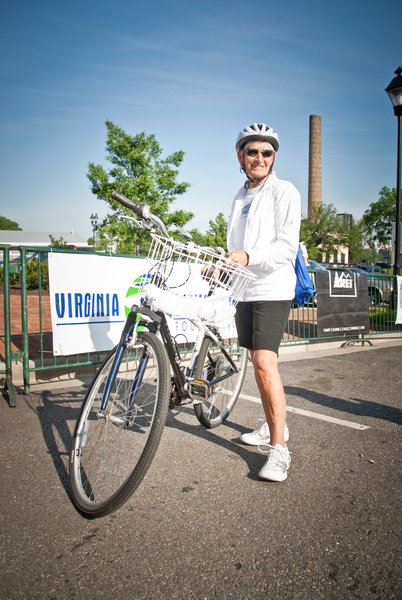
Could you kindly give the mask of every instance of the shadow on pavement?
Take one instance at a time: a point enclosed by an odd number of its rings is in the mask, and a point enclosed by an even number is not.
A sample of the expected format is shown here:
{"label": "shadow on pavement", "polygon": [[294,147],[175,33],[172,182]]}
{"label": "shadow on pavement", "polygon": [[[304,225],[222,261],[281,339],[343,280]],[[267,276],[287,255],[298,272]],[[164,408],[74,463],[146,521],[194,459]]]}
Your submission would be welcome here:
{"label": "shadow on pavement", "polygon": [[347,400],[337,397],[330,396],[303,388],[290,386],[284,386],[285,392],[288,395],[301,397],[313,403],[346,413],[352,414],[358,416],[367,416],[378,419],[386,420],[398,424],[402,424],[402,410],[397,408],[370,401],[363,400],[359,398],[353,398]]}
{"label": "shadow on pavement", "polygon": [[55,395],[48,391],[44,391],[32,397],[25,397],[25,401],[29,408],[38,416],[47,450],[51,457],[61,483],[68,497],[71,499],[68,471],[68,458],[70,451],[72,436],[72,430],[78,417],[85,394],[82,390],[70,391],[61,395]]}
{"label": "shadow on pavement", "polygon": [[[78,417],[86,391],[81,389],[76,391],[72,390],[61,394],[56,394],[46,391],[24,398],[27,405],[38,417],[47,450],[51,457],[57,474],[67,496],[71,500],[71,496],[68,469],[68,460],[72,438],[73,428]],[[213,443],[235,454],[249,466],[249,479],[258,479],[256,473],[266,458],[257,452],[253,452],[251,448],[243,446],[238,441],[238,435],[247,429],[229,420],[215,431],[206,429],[198,423],[196,416],[192,408],[184,406],[173,411],[169,411],[166,426],[186,433]],[[221,436],[222,427],[229,427],[237,434],[232,440],[228,440]]]}
{"label": "shadow on pavement", "polygon": [[[249,431],[249,428],[243,427],[234,422],[229,419],[222,425],[214,429],[207,429],[198,423],[194,410],[190,407],[182,407],[169,412],[167,420],[166,426],[178,429],[184,432],[209,441],[235,454],[246,463],[249,469],[248,478],[254,480],[259,480],[257,473],[267,458],[258,452],[256,448],[251,447],[242,445],[238,439],[239,435],[244,432]],[[229,428],[236,432],[236,437],[230,440],[226,439],[219,434],[223,427]],[[191,419],[194,424],[182,421],[183,415]]]}
{"label": "shadow on pavement", "polygon": [[[68,460],[70,449],[73,429],[77,420],[86,391],[81,388],[56,393],[46,390],[40,393],[27,397],[21,396],[32,411],[38,416],[44,440],[58,476],[67,496],[71,500],[70,486],[68,471]],[[249,471],[247,478],[258,481],[258,471],[265,459],[256,448],[240,445],[239,435],[248,429],[228,419],[223,426],[232,430],[233,436],[230,440],[222,434],[222,426],[214,430],[206,429],[198,423],[196,416],[191,406],[183,406],[168,412],[166,426],[205,440],[225,449],[247,464]],[[366,416],[389,421],[398,424],[402,424],[402,409],[356,398],[348,400],[320,393],[296,386],[285,386],[285,394],[303,398],[313,403],[334,410],[359,416]],[[183,451],[182,447],[179,452]]]}

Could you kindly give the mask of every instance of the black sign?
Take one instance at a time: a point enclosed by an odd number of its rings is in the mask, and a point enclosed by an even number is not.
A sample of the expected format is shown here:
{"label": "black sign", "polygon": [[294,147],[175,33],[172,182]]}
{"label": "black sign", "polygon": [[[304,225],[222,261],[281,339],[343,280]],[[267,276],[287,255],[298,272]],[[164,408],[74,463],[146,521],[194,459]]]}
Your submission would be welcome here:
{"label": "black sign", "polygon": [[347,336],[368,333],[370,329],[368,285],[367,275],[340,269],[335,270],[315,272],[315,281],[317,297],[317,337]]}

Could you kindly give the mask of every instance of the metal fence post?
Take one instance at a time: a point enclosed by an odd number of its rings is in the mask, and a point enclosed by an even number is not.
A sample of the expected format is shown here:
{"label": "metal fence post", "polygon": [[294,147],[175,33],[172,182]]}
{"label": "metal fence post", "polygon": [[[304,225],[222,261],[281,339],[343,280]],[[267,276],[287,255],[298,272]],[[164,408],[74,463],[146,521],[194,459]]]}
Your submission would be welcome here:
{"label": "metal fence post", "polygon": [[22,247],[20,248],[21,266],[21,314],[22,336],[22,351],[23,373],[24,394],[30,394],[29,371],[29,347],[28,326],[27,303],[27,272],[26,249]]}
{"label": "metal fence post", "polygon": [[10,306],[10,287],[9,270],[10,262],[9,260],[10,246],[3,248],[3,256],[4,260],[3,265],[3,281],[4,303],[4,324],[5,346],[5,363],[6,367],[5,386],[5,390],[8,391],[9,399],[9,403],[11,407],[16,407],[16,401],[15,388],[12,379],[12,367],[11,344],[11,329]]}

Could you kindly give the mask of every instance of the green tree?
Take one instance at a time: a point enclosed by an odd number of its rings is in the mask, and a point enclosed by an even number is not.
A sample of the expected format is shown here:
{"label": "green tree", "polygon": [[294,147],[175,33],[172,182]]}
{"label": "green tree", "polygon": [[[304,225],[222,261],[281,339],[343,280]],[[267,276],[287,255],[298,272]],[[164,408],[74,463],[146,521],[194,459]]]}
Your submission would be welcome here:
{"label": "green tree", "polygon": [[301,219],[300,232],[300,240],[305,242],[308,253],[309,258],[312,260],[316,260],[321,261],[322,257],[321,249],[316,247],[313,237],[313,233],[314,229],[312,220],[308,218]]}
{"label": "green tree", "polygon": [[314,208],[313,214],[311,219],[302,219],[300,233],[300,240],[305,241],[309,256],[313,260],[320,260],[325,253],[327,260],[331,254],[336,253],[339,246],[345,244],[346,240],[346,233],[337,217],[337,212],[334,206],[323,204]]}
{"label": "green tree", "polygon": [[66,248],[68,247],[68,243],[65,241],[63,237],[58,238],[54,238],[51,234],[49,235],[50,241],[49,247],[50,246],[53,248]]}
{"label": "green tree", "polygon": [[112,165],[107,171],[102,165],[89,163],[87,176],[91,184],[92,191],[99,199],[107,202],[112,210],[103,221],[98,230],[100,241],[99,247],[104,248],[112,241],[116,242],[116,250],[120,253],[145,253],[149,243],[149,234],[135,227],[127,221],[118,219],[123,215],[133,216],[132,212],[111,199],[111,192],[115,190],[137,202],[146,203],[150,208],[151,212],[159,216],[167,226],[183,226],[194,217],[193,213],[182,210],[170,211],[172,203],[187,190],[190,184],[177,182],[178,168],[184,159],[184,151],[178,151],[162,159],[162,150],[154,135],[147,135],[143,132],[133,136],[127,134],[119,127],[110,121],[106,121],[107,135],[106,150],[108,154],[106,158]]}
{"label": "green tree", "polygon": [[19,226],[17,222],[11,220],[3,216],[0,216],[0,230],[22,230]]}
{"label": "green tree", "polygon": [[349,263],[357,263],[361,259],[363,252],[363,241],[365,228],[363,219],[355,220],[352,216],[352,220],[350,224],[341,224],[339,230],[339,236],[344,240],[343,244],[349,248]]}
{"label": "green tree", "polygon": [[379,200],[370,204],[369,208],[364,213],[363,220],[366,230],[367,237],[380,242],[384,247],[388,245],[389,236],[388,232],[392,229],[392,225],[396,217],[396,190],[394,187],[391,191],[388,187],[383,187],[379,194]]}
{"label": "green tree", "polygon": [[209,222],[209,229],[206,233],[206,245],[213,247],[219,246],[223,248],[227,251],[227,222],[224,217],[223,213],[220,212],[216,218],[215,221],[211,220]]}
{"label": "green tree", "polygon": [[200,246],[204,246],[208,245],[206,235],[201,233],[198,229],[193,229],[189,231],[189,232],[192,237],[192,240],[195,244]]}
{"label": "green tree", "polygon": [[375,248],[371,247],[370,249],[367,248],[363,250],[361,254],[361,258],[363,263],[371,264],[375,264],[380,258],[380,254],[376,252]]}

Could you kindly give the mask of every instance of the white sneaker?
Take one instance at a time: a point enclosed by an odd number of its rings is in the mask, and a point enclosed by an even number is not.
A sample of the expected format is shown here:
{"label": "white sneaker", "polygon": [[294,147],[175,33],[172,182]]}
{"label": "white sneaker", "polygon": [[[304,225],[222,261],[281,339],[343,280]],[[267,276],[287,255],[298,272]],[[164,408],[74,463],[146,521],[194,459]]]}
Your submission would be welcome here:
{"label": "white sneaker", "polygon": [[[263,443],[270,444],[270,433],[269,428],[265,420],[262,425],[257,429],[251,432],[242,434],[240,437],[240,441],[245,444],[249,445],[256,446]],[[286,443],[289,439],[289,431],[287,426],[285,423],[284,438]]]}
{"label": "white sneaker", "polygon": [[259,477],[266,480],[279,482],[287,479],[287,472],[290,466],[291,459],[290,458],[290,453],[287,447],[284,447],[279,444],[275,444],[275,446],[271,446],[263,442],[261,446],[268,446],[269,450],[264,450],[258,449],[263,453],[268,453],[268,458],[265,464],[259,472]]}

